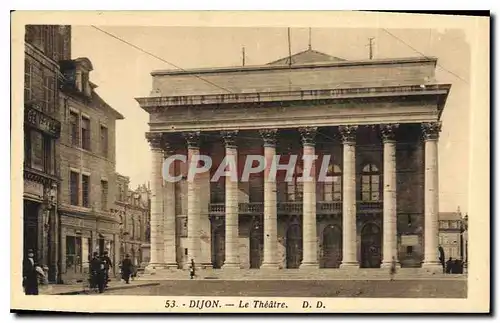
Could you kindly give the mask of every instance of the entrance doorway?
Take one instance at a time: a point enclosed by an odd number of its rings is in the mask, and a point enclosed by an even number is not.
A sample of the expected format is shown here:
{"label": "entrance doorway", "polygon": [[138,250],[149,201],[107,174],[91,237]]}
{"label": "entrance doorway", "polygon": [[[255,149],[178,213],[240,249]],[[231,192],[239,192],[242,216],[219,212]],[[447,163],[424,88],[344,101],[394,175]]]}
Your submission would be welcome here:
{"label": "entrance doorway", "polygon": [[23,245],[24,251],[23,256],[26,255],[28,249],[33,249],[36,258],[41,256],[38,252],[38,216],[40,204],[38,203],[27,200],[25,200],[23,204]]}
{"label": "entrance doorway", "polygon": [[322,255],[322,268],[338,268],[342,260],[342,234],[341,230],[338,226],[332,225],[328,225],[323,232]]}
{"label": "entrance doorway", "polygon": [[260,267],[262,263],[263,247],[263,228],[259,225],[255,225],[250,232],[250,240],[249,244],[250,254],[250,268],[256,269]]}
{"label": "entrance doorway", "polygon": [[373,223],[368,223],[362,228],[361,233],[361,268],[380,268],[381,258],[381,246],[382,240],[380,227]]}
{"label": "entrance doorway", "polygon": [[225,259],[225,228],[224,224],[217,226],[213,232],[213,241],[212,264],[213,268],[217,269],[221,268],[224,263]]}
{"label": "entrance doorway", "polygon": [[297,224],[289,225],[286,236],[286,267],[292,269],[299,268],[302,261],[302,233],[301,226]]}

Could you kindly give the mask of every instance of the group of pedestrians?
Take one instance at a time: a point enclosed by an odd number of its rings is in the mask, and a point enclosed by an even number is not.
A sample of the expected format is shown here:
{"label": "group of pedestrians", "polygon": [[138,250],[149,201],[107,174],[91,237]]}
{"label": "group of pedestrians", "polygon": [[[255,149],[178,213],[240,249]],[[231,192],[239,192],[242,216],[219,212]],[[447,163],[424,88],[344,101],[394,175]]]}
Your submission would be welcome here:
{"label": "group of pedestrians", "polygon": [[[97,289],[102,294],[110,281],[109,274],[110,269],[113,267],[112,262],[108,255],[106,250],[103,255],[104,256],[99,257],[97,252],[94,252],[93,257],[90,263],[91,272],[90,283],[90,287]],[[135,277],[135,273],[134,266],[128,254],[126,254],[125,257],[120,264],[121,275],[121,279],[124,280],[126,284],[129,284],[131,278]]]}

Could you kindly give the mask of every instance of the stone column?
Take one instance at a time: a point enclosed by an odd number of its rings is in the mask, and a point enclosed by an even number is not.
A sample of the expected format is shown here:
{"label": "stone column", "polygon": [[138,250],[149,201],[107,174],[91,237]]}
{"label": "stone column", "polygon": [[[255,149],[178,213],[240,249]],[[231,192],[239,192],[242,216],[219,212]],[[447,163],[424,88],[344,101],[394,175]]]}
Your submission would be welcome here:
{"label": "stone column", "polygon": [[161,134],[150,133],[146,135],[150,144],[152,153],[151,166],[151,214],[150,225],[151,245],[150,253],[151,253],[149,265],[147,267],[148,271],[153,271],[156,269],[161,269],[163,265],[163,237],[161,236],[163,224],[163,216],[162,173],[163,154],[161,148]]}
{"label": "stone column", "polygon": [[[164,198],[163,203],[163,209],[164,215],[163,220],[164,226],[163,224],[164,259],[165,267],[169,269],[177,269],[178,267],[176,259],[176,223],[175,200],[175,183],[163,180],[163,194]],[[166,158],[173,154],[172,150],[165,140],[163,143],[164,158]],[[175,176],[175,163],[171,163],[168,171],[171,177]]]}
{"label": "stone column", "polygon": [[343,259],[340,268],[360,268],[357,260],[356,243],[357,238],[356,233],[356,175],[355,150],[357,126],[347,125],[349,126],[340,126],[339,129],[343,142],[343,200],[342,204],[343,224]]}
{"label": "stone column", "polygon": [[380,126],[383,139],[383,145],[384,149],[383,156],[384,163],[383,172],[383,181],[384,185],[383,196],[383,258],[381,266],[383,268],[388,268],[391,266],[393,258],[398,265],[397,234],[397,208],[396,185],[396,144],[395,133],[399,125],[397,124],[384,124]]}
{"label": "stone column", "polygon": [[316,211],[316,173],[314,155],[315,157],[315,139],[317,128],[315,127],[309,127],[305,128],[300,128],[299,131],[301,135],[303,147],[304,165],[304,173],[306,173],[306,169],[310,169],[309,173],[304,175],[303,190],[303,259],[300,268],[319,268],[317,248]]}
{"label": "stone column", "polygon": [[433,122],[431,123],[425,123],[421,124],[425,145],[425,209],[424,222],[425,226],[424,257],[423,268],[427,268],[433,271],[442,272],[442,267],[439,261],[438,248],[439,221],[438,217],[439,207],[439,194],[438,171],[438,140],[441,129],[441,122]]}
{"label": "stone column", "polygon": [[[239,204],[238,197],[239,193],[238,186],[238,181],[236,181],[230,176],[226,176],[225,181],[225,260],[223,266],[224,269],[240,269],[239,250],[239,228],[238,224],[239,218]],[[221,134],[225,142],[226,156],[226,160],[233,159],[235,164],[228,163],[226,167],[226,171],[236,172],[238,171],[236,137],[239,131],[222,131]],[[232,169],[234,165],[237,169]]]}
{"label": "stone column", "polygon": [[277,203],[276,180],[275,178],[271,179],[269,177],[272,162],[276,153],[276,143],[277,129],[265,129],[259,130],[264,142],[264,152],[266,164],[264,174],[264,257],[261,269],[279,269],[278,251],[277,228]]}
{"label": "stone column", "polygon": [[[188,255],[187,266],[191,265],[191,260],[194,260],[195,266],[201,264],[201,251],[200,228],[200,217],[199,194],[200,192],[196,178],[196,176],[191,180],[188,176],[187,183],[187,213]],[[186,140],[188,149],[188,155],[187,164],[188,174],[190,169],[194,169],[197,165],[196,156],[199,155],[199,140],[200,132],[188,132],[183,134]]]}

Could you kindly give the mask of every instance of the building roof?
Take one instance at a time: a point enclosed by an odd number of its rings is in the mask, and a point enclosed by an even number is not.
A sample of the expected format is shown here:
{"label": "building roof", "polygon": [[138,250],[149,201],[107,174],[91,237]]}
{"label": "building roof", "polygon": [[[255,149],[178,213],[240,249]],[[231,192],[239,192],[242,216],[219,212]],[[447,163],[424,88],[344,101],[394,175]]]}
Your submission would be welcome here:
{"label": "building roof", "polygon": [[295,54],[290,57],[285,57],[269,63],[266,65],[288,65],[291,57],[291,65],[296,64],[316,63],[340,61],[345,61],[345,59],[340,58],[329,55],[312,49],[309,49]]}
{"label": "building roof", "polygon": [[124,116],[116,110],[114,109],[108,104],[99,96],[97,92],[93,91],[92,92],[92,101],[105,108],[106,108],[111,111],[117,120],[123,120],[124,118]]}

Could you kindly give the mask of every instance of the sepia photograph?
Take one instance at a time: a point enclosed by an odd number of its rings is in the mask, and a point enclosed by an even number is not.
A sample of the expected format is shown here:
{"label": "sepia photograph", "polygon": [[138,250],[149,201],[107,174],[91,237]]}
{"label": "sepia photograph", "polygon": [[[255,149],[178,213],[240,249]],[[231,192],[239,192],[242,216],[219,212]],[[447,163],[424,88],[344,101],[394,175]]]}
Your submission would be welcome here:
{"label": "sepia photograph", "polygon": [[[400,311],[489,311],[489,136],[489,82],[489,17],[478,17],[349,12],[295,13],[288,15],[267,12],[163,13],[186,23],[162,20],[161,13],[58,13],[14,12],[13,17],[13,77],[12,136],[24,144],[12,146],[12,201],[11,309],[116,312],[343,312],[379,308],[380,313],[394,307]],[[332,23],[330,18],[359,19],[359,24]],[[279,24],[268,23],[274,14]]]}

